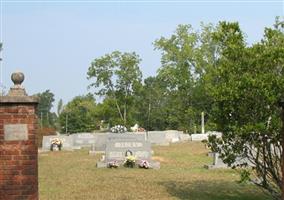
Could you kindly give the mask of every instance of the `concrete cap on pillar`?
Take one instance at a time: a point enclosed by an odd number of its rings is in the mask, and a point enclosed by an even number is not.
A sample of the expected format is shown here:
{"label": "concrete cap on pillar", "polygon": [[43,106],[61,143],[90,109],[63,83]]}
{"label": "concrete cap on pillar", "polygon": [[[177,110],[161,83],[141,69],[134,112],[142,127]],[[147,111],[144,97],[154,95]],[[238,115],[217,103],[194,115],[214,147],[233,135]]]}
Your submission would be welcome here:
{"label": "concrete cap on pillar", "polygon": [[14,86],[11,87],[9,91],[8,96],[27,96],[27,94],[23,86],[21,85],[24,80],[25,77],[23,73],[19,71],[15,71],[17,72],[12,73],[11,78],[12,82],[13,80]]}

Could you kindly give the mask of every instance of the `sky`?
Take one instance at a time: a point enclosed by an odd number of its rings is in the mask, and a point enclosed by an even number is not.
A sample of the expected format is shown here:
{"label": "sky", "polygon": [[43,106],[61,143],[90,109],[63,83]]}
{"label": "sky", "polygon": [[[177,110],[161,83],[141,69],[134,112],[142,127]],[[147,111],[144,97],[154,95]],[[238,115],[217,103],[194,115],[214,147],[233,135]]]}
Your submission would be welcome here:
{"label": "sky", "polygon": [[8,89],[13,85],[10,79],[11,73],[18,70],[22,71],[26,77],[23,84],[28,94],[32,95],[49,89],[55,95],[54,110],[60,98],[66,103],[76,96],[85,94],[93,91],[86,88],[92,82],[86,78],[88,69],[92,60],[116,50],[124,52],[135,52],[139,54],[142,60],[140,67],[144,78],[155,75],[160,65],[161,52],[154,50],[153,42],[162,36],[169,37],[179,24],[191,24],[195,30],[199,30],[201,22],[216,24],[222,20],[239,22],[242,29],[246,35],[248,44],[256,43],[262,39],[264,28],[273,26],[276,16],[284,16],[284,0],[267,1],[263,0],[231,0],[225,1],[215,0],[152,1],[148,0],[130,1],[84,1],[59,1],[52,0],[40,1],[0,0],[1,9],[0,40],[3,44],[0,83]]}

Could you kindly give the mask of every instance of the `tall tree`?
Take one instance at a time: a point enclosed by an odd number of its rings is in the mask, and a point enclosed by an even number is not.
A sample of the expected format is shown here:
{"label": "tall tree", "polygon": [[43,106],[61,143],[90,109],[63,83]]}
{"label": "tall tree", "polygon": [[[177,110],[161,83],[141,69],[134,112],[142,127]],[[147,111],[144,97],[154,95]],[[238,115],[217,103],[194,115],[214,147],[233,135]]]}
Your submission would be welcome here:
{"label": "tall tree", "polygon": [[53,118],[57,115],[53,115],[51,112],[51,108],[53,107],[54,98],[54,94],[49,90],[46,90],[46,91],[36,94],[39,98],[39,103],[37,113],[40,118],[40,122],[41,126],[46,127],[52,126],[56,125],[53,123],[57,120]]}
{"label": "tall tree", "polygon": [[59,116],[59,119],[61,128],[61,132],[63,133],[68,132],[66,133],[88,132],[90,132],[96,129],[98,124],[98,120],[96,118],[96,104],[93,95],[89,94],[88,94],[84,96],[78,96],[73,99],[69,102],[67,104]]}
{"label": "tall tree", "polygon": [[194,31],[190,25],[179,25],[176,30],[175,33],[168,38],[162,37],[154,42],[155,49],[162,51],[161,65],[157,77],[167,84],[166,90],[164,94],[167,96],[166,106],[167,110],[165,117],[167,118],[168,128],[174,128],[192,130],[192,128],[199,120],[200,113],[203,111],[210,112],[210,98],[206,93],[204,76],[214,65],[216,58],[216,45],[212,38],[212,35],[214,28],[211,24],[207,25],[202,24],[201,28],[202,28],[201,32]]}
{"label": "tall tree", "polygon": [[281,189],[281,161],[282,149],[280,145],[281,138],[280,129],[281,126],[279,108],[277,104],[280,97],[284,92],[284,29],[283,22],[277,21],[274,28],[266,28],[262,41],[247,48],[242,31],[237,23],[220,22],[214,35],[220,49],[219,59],[214,70],[208,75],[210,84],[208,84],[208,91],[214,100],[213,109],[214,109],[213,116],[219,130],[223,132],[223,136],[222,140],[211,140],[212,149],[220,152],[225,162],[233,165],[237,157],[242,157],[248,159],[254,166],[251,172],[251,181],[270,192],[276,199],[280,199]]}
{"label": "tall tree", "polygon": [[130,105],[133,99],[132,95],[136,84],[140,84],[142,76],[142,74],[139,68],[139,64],[141,60],[135,52],[131,53],[122,53],[117,51],[107,54],[94,60],[88,70],[88,79],[94,79],[95,81],[89,86],[97,89],[96,94],[102,96],[107,96],[113,99],[115,103],[116,108],[120,118],[124,125],[128,124],[127,123],[127,116]]}

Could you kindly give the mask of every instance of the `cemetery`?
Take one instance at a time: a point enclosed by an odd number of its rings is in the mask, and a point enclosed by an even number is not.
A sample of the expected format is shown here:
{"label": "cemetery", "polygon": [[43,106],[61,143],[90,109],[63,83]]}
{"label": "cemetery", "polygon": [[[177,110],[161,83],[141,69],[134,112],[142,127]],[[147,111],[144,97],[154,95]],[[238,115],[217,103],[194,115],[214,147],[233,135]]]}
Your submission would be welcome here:
{"label": "cemetery", "polygon": [[284,32],[283,1],[164,1],[129,0],[101,1],[53,1],[26,1],[0,0],[0,200],[257,200],[284,200]]}
{"label": "cemetery", "polygon": [[[188,199],[189,195],[191,200],[205,199],[249,199],[270,199],[269,195],[264,193],[253,185],[239,185],[239,172],[231,169],[223,160],[218,152],[211,152],[204,142],[209,140],[212,136],[217,139],[222,139],[222,133],[214,131],[205,132],[204,122],[201,126],[202,133],[190,134],[175,130],[153,131],[140,131],[128,132],[126,127],[118,125],[103,132],[83,132],[67,134],[46,135],[42,137],[41,148],[35,147],[34,126],[35,114],[34,109],[37,104],[37,98],[26,96],[24,88],[19,86],[24,78],[23,73],[17,72],[11,75],[15,85],[10,89],[9,94],[1,99],[2,111],[5,117],[4,131],[4,138],[0,146],[2,154],[0,158],[5,164],[8,159],[23,159],[17,168],[10,168],[3,164],[4,172],[7,176],[1,186],[1,199],[9,200],[14,192],[20,191],[24,194],[24,198],[38,199],[38,195],[43,199],[148,199]],[[21,175],[23,180],[29,179],[35,185],[31,187],[22,182],[22,187],[13,186],[15,174]],[[253,165],[240,157],[236,159],[235,164],[249,163],[249,167],[253,167]],[[18,156],[17,151],[22,155],[30,155],[26,157]],[[206,189],[208,193],[201,193],[202,189]],[[24,160],[30,158],[30,163]],[[201,122],[205,116],[201,115]],[[11,147],[16,143],[16,148]],[[32,170],[27,171],[27,167]]]}

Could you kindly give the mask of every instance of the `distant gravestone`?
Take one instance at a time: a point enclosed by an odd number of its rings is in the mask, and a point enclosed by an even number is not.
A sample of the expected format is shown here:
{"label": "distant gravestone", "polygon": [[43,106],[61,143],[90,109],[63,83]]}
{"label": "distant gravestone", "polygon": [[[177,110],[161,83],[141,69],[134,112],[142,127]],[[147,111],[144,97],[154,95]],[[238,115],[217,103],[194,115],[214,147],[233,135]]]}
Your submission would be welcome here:
{"label": "distant gravestone", "polygon": [[169,144],[169,142],[166,137],[166,133],[163,131],[149,131],[147,134],[148,141],[152,144],[164,146],[168,146]]}
{"label": "distant gravestone", "polygon": [[75,133],[77,134],[72,134],[74,145],[76,147],[91,147],[94,143],[95,145],[95,138],[94,134],[90,133]]}
{"label": "distant gravestone", "polygon": [[197,141],[208,140],[208,134],[191,134],[191,140],[193,141]]}
{"label": "distant gravestone", "polygon": [[[209,169],[228,168],[228,165],[224,163],[220,156],[220,154],[215,152],[212,152],[208,153],[208,156],[213,157],[213,163],[210,165],[204,166]],[[232,163],[232,166],[244,165],[252,167],[255,165],[252,163],[246,158],[238,156],[235,161],[236,162]]]}
{"label": "distant gravestone", "polygon": [[192,140],[191,139],[190,135],[185,133],[180,133],[179,136],[181,142],[184,142]]}
{"label": "distant gravestone", "polygon": [[213,158],[213,164],[205,166],[206,168],[211,169],[226,168],[228,167],[228,165],[224,163],[222,159],[220,158],[219,153],[213,152],[210,156],[214,157]]}
{"label": "distant gravestone", "polygon": [[175,143],[180,141],[180,139],[179,135],[184,132],[180,131],[174,130],[166,130],[165,133],[166,140],[171,143]]}
{"label": "distant gravestone", "polygon": [[62,146],[62,150],[73,150],[73,137],[62,135],[54,135],[52,136],[43,136],[42,149],[42,150],[46,151],[44,150],[50,150],[51,142],[54,138],[57,138],[61,140],[63,144]]}
{"label": "distant gravestone", "polygon": [[106,148],[107,135],[109,134],[105,133],[95,133],[94,135],[95,139],[94,139],[95,141],[93,147],[93,151],[97,153],[104,153],[104,152]]}

